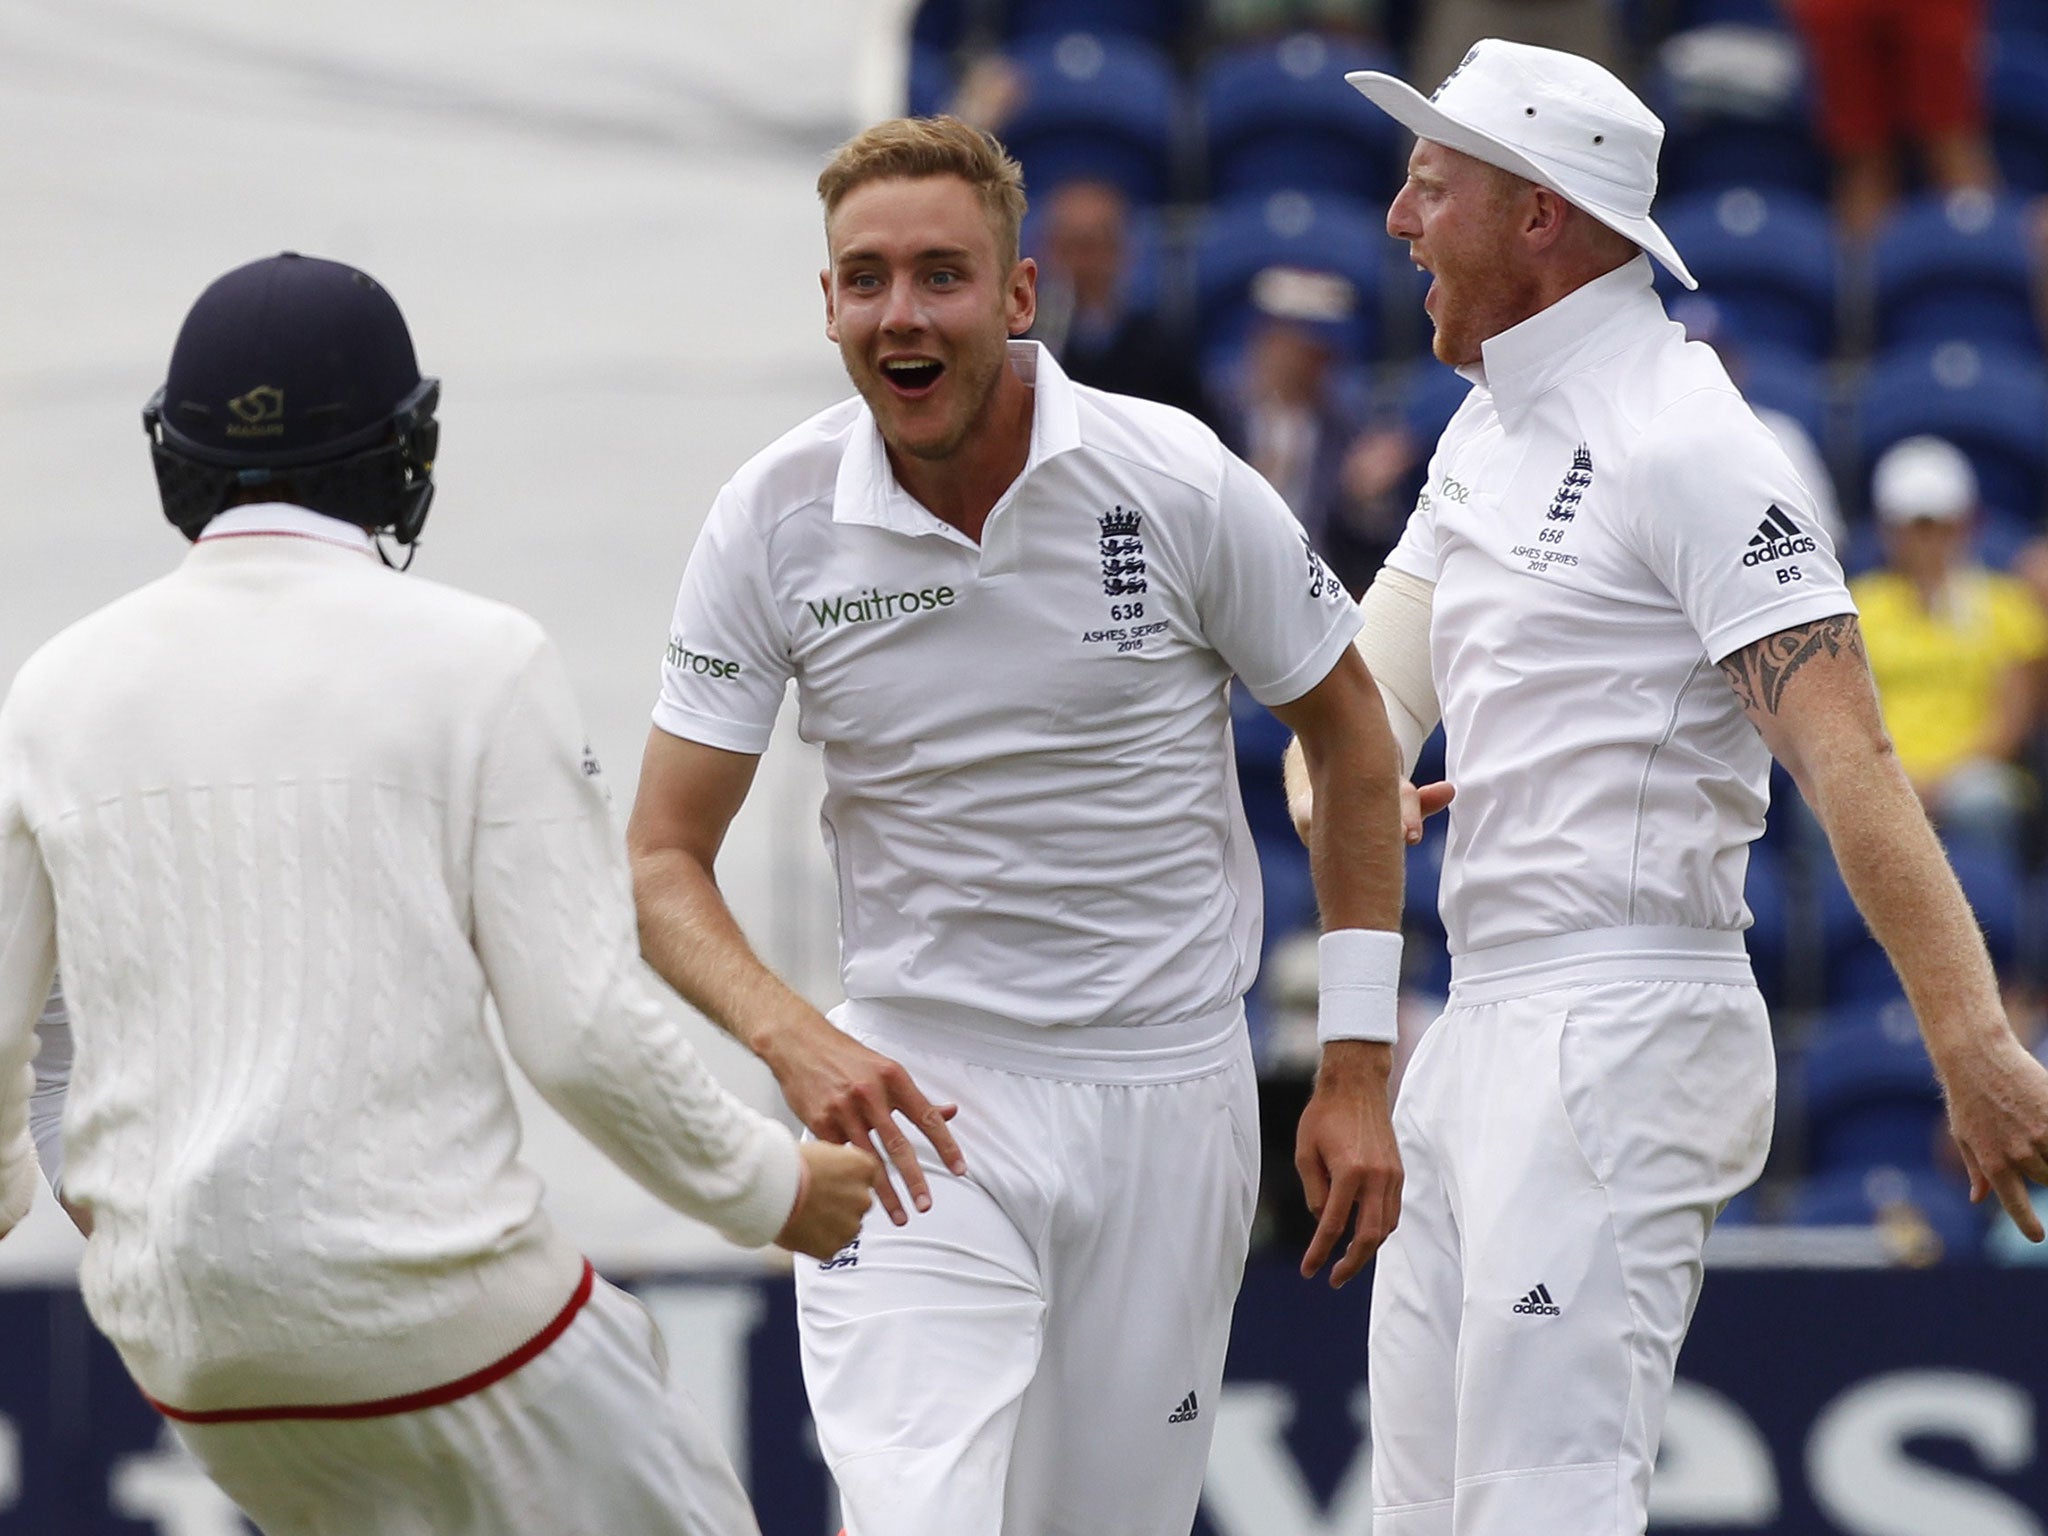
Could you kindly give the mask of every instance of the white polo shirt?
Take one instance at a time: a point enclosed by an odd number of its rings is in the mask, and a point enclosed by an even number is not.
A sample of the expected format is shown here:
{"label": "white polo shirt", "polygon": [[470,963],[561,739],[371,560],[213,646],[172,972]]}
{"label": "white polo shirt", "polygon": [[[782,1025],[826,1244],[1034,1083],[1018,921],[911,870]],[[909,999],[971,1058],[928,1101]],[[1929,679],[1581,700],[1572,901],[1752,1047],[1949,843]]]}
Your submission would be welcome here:
{"label": "white polo shirt", "polygon": [[800,735],[825,749],[823,830],[838,872],[846,995],[921,1010],[972,1010],[1030,1026],[1163,1024],[1198,1018],[1234,1003],[1254,976],[1262,915],[1258,871],[1235,784],[1225,685],[1234,671],[1264,704],[1291,702],[1326,677],[1358,628],[1358,614],[1275,492],[1194,418],[1172,408],[1073,385],[1037,342],[1016,342],[1009,362],[1036,393],[1028,463],[989,515],[980,546],[931,514],[896,483],[873,414],[856,398],[823,411],[751,460],[720,493],[689,561],[677,603],[654,721],[665,732],[735,752],[764,751],[786,684],[797,682]]}
{"label": "white polo shirt", "polygon": [[1855,610],[1812,498],[1775,439],[1744,403],[1713,352],[1666,318],[1645,256],[1599,279],[1484,344],[1472,391],[1439,440],[1417,508],[1388,564],[1436,585],[1431,626],[1432,667],[1448,740],[1448,777],[1456,787],[1440,899],[1453,954],[1582,929],[1656,924],[1735,931],[1751,921],[1743,897],[1748,845],[1763,830],[1769,754],[1715,663],[1749,643],[1787,628]]}

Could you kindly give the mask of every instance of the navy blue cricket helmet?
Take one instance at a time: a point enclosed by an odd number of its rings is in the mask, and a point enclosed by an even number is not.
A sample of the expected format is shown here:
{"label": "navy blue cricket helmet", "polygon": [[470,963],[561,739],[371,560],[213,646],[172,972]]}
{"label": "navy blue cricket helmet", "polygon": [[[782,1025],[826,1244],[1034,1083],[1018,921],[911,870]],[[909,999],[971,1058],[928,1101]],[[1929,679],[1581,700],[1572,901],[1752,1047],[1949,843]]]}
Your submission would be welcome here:
{"label": "navy blue cricket helmet", "polygon": [[232,270],[208,286],[187,315],[172,353],[166,382],[143,410],[166,517],[191,539],[243,492],[275,485],[281,498],[411,544],[418,538],[432,500],[439,380],[421,376],[405,321],[389,293],[367,274],[341,263],[286,252]]}

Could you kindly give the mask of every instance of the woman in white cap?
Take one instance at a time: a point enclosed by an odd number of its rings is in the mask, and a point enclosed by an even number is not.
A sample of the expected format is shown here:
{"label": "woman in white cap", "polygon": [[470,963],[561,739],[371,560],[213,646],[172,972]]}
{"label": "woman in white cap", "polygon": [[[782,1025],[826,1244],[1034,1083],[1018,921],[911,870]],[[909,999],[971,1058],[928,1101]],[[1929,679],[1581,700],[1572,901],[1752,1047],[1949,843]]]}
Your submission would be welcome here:
{"label": "woman in white cap", "polygon": [[1985,567],[1972,551],[1979,499],[1976,475],[1965,453],[1943,438],[1921,435],[1896,443],[1880,457],[1873,472],[1871,500],[1883,537],[1887,565],[1853,582],[1886,724],[1902,766],[1943,833],[2004,850],[2012,848],[2034,787],[2017,761],[2040,720],[2042,662],[2048,655],[2048,615],[2026,581]]}
{"label": "woman in white cap", "polygon": [[1648,1486],[1678,1350],[1700,1289],[1702,1245],[1718,1209],[1760,1172],[1773,1116],[1771,1031],[1744,952],[1746,846],[1762,832],[1771,753],[1789,766],[1825,825],[1850,888],[1899,969],[1921,1021],[1979,1197],[1993,1188],[2029,1237],[2042,1237],[2023,1183],[2048,1174],[2048,1074],[2011,1036],[1977,928],[1881,725],[1853,605],[1803,484],[1706,346],[1686,342],[1652,289],[1651,257],[1693,282],[1650,212],[1663,125],[1605,69],[1573,55],[1486,39],[1428,99],[1384,74],[1349,78],[1419,138],[1387,226],[1429,273],[1436,353],[1475,385],[1440,441],[1407,531],[1365,599],[1360,643],[1411,765],[1440,716],[1455,793],[1441,895],[1455,978],[1448,1007],[1412,1058],[1394,1116],[1406,1177],[1402,1221],[1377,1261],[1371,1341],[1375,1530],[1378,1536],[1621,1536],[1645,1530]]}

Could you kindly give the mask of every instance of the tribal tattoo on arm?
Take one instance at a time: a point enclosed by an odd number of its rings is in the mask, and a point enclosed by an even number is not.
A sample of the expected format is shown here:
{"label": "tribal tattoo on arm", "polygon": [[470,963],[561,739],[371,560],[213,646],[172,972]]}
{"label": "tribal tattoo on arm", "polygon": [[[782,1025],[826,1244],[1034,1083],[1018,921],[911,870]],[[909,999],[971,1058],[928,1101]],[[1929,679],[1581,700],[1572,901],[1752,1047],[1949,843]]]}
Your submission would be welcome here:
{"label": "tribal tattoo on arm", "polygon": [[1819,656],[1836,657],[1846,653],[1868,664],[1856,615],[1842,614],[1785,630],[1756,641],[1720,661],[1719,666],[1745,710],[1776,715],[1788,681],[1808,662]]}

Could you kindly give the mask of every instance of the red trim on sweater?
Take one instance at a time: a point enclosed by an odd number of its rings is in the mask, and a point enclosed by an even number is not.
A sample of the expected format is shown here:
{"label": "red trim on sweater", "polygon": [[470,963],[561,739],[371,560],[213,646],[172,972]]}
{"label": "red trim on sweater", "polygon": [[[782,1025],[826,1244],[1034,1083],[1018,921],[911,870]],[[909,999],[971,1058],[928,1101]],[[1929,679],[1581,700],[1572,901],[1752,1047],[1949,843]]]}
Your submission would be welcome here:
{"label": "red trim on sweater", "polygon": [[247,529],[214,533],[202,533],[194,543],[212,542],[248,538],[293,538],[322,543],[367,555],[374,554],[374,545],[368,548],[350,539],[326,536],[306,531],[273,529]]}
{"label": "red trim on sweater", "polygon": [[561,1311],[537,1334],[506,1356],[456,1381],[402,1396],[356,1403],[280,1406],[195,1411],[179,1409],[144,1396],[161,1415],[181,1423],[212,1424],[291,1420],[348,1420],[404,1414],[449,1404],[498,1383],[535,1359],[565,1332],[594,1292],[594,1269],[586,1258],[578,1286]]}

